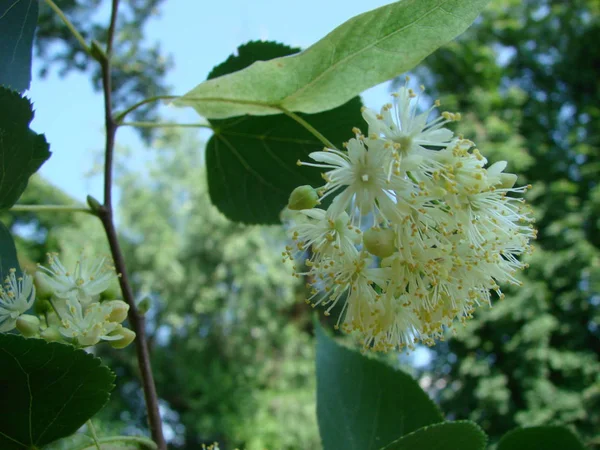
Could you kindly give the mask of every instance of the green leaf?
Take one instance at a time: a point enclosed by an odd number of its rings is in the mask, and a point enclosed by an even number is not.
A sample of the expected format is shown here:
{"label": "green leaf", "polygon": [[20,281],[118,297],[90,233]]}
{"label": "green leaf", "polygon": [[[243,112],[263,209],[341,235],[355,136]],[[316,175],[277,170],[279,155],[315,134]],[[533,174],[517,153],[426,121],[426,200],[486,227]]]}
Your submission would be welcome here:
{"label": "green leaf", "polygon": [[405,435],[425,426],[443,421],[443,417],[436,405],[408,374],[395,370],[387,365],[340,346],[329,337],[319,324],[316,324],[317,348],[317,413],[321,438],[325,450],[365,450],[378,449]]}
{"label": "green leaf", "polygon": [[0,209],[9,208],[16,202],[26,187],[29,177],[38,170],[51,154],[49,150],[49,146],[44,136],[35,133],[28,128],[33,116],[32,106],[28,99],[22,97],[15,91],[0,87]]}
{"label": "green leaf", "polygon": [[39,5],[37,0],[5,0],[0,5],[0,28],[1,32],[0,41],[0,84],[21,92],[28,89],[31,81],[32,48],[35,28],[37,23]]}
{"label": "green leaf", "polygon": [[[209,192],[213,203],[230,219],[238,222],[267,224],[280,222],[279,215],[293,189],[300,185],[310,184],[316,187],[323,184],[319,169],[298,166],[296,162],[300,159],[306,161],[310,152],[321,150],[324,145],[302,126],[285,114],[258,117],[246,116],[210,121],[216,132],[208,142],[206,158]],[[352,128],[363,123],[360,109],[362,105],[358,96],[342,106],[326,112],[310,115],[298,114],[340,148],[344,141],[352,137]],[[243,68],[256,61],[293,53],[298,50],[273,42],[251,42],[238,48],[238,56],[230,56],[225,62],[214,69],[208,77],[212,78]]]}
{"label": "green leaf", "polygon": [[316,113],[340,106],[361,92],[411,69],[432,52],[464,31],[475,19],[489,0],[404,0],[387,5],[352,18],[300,54],[257,63],[241,71],[202,83],[175,101],[174,105],[194,107],[200,115],[210,118],[224,118],[246,114],[257,115],[277,114],[284,109],[308,113]]}
{"label": "green leaf", "polygon": [[0,283],[4,281],[8,274],[10,269],[14,268],[17,272],[17,276],[20,276],[21,270],[17,256],[15,244],[12,235],[6,226],[0,222]]}
{"label": "green leaf", "polygon": [[40,339],[27,339],[21,336],[9,334],[0,334],[0,397],[2,401],[0,412],[0,449],[5,450],[17,450],[41,446],[73,433],[106,404],[113,386],[114,374],[92,355],[68,345],[56,343],[48,343]]}
{"label": "green leaf", "polygon": [[483,450],[486,448],[487,437],[478,425],[473,422],[467,421],[460,421],[456,422],[446,422],[424,427],[406,435],[382,449],[383,450]]}
{"label": "green leaf", "polygon": [[571,450],[584,450],[584,446],[576,435],[572,431],[565,427],[561,426],[539,426],[541,427],[520,428],[510,431],[501,438],[497,446],[497,450],[546,450],[550,449]]}

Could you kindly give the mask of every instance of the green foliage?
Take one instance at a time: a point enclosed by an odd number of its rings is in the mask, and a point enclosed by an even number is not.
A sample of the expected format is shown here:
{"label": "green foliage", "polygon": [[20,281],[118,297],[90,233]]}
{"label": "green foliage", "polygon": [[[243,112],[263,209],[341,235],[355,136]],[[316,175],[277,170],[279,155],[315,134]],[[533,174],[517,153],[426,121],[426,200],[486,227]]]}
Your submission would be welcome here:
{"label": "green foliage", "polygon": [[193,106],[199,114],[209,118],[225,118],[247,114],[258,115],[278,114],[283,110],[316,113],[340,106],[364,90],[389,79],[413,67],[429,54],[461,33],[472,23],[488,1],[484,0],[441,1],[435,0],[412,0],[397,2],[354,17],[334,30],[305,51],[295,56],[274,59],[267,62],[259,62],[239,72],[200,84],[174,103],[181,106]]}
{"label": "green foliage", "polygon": [[49,147],[43,135],[38,135],[29,129],[29,125],[33,118],[33,111],[31,103],[25,98],[20,96],[17,92],[0,87],[0,209],[8,208],[14,204],[25,189],[30,176],[35,173],[50,155]]}
{"label": "green foliage", "polygon": [[3,407],[0,411],[0,445],[3,450],[19,450],[43,445],[73,433],[102,408],[108,400],[110,392],[113,386],[114,374],[97,359],[84,351],[64,344],[50,343],[37,339],[27,339],[16,335],[0,334],[0,396],[3,400]]}
{"label": "green foliage", "polygon": [[404,436],[381,450],[459,450],[484,450],[486,446],[487,437],[480,427],[472,422],[465,421],[461,422],[445,422],[424,427]]}
{"label": "green foliage", "polygon": [[0,283],[4,281],[8,274],[10,269],[16,269],[18,275],[21,270],[17,255],[14,241],[12,236],[4,224],[0,222]]}
{"label": "green foliage", "polygon": [[[248,223],[276,224],[280,222],[279,214],[288,201],[289,193],[297,186],[303,184],[322,185],[320,170],[297,167],[296,161],[307,159],[310,152],[322,150],[323,144],[301,125],[291,118],[283,114],[264,117],[246,116],[210,121],[216,132],[207,143],[206,157],[209,191],[213,203],[231,220]],[[362,104],[358,97],[335,109],[317,114],[299,115],[339,147],[350,137],[352,128],[362,122],[360,110]],[[238,48],[238,55],[230,57],[210,73],[209,79],[244,68],[252,63],[294,53],[299,50],[272,42],[251,42]]]}
{"label": "green foliage", "polygon": [[497,450],[545,450],[553,448],[564,450],[584,450],[584,446],[575,434],[565,427],[551,426],[536,427],[514,430],[503,436],[497,446]]}
{"label": "green foliage", "polygon": [[20,92],[28,90],[31,79],[31,65],[33,40],[38,14],[38,0],[21,0],[12,2],[4,2],[0,7],[0,20],[1,38],[3,43],[0,47],[0,86],[4,86]]}
{"label": "green foliage", "polygon": [[379,449],[402,436],[428,425],[443,421],[443,417],[438,408],[427,396],[412,377],[383,363],[342,347],[329,337],[318,323],[316,327],[317,347],[317,413],[324,450],[349,449],[364,450]]}
{"label": "green foliage", "polygon": [[597,47],[587,45],[585,38],[599,34],[598,2],[581,0],[565,3],[515,0],[491,6],[477,23],[457,41],[430,56],[417,74],[436,89],[431,95],[441,95],[443,107],[465,113],[457,131],[476,142],[483,153],[493,161],[508,160],[510,170],[520,174],[519,184],[533,184],[527,200],[533,204],[539,232],[533,255],[527,259],[530,267],[521,278],[525,286],[506,291],[506,299],[477,314],[457,336],[435,348],[437,358],[431,369],[432,377],[441,379],[446,389],[431,391],[440,400],[442,409],[456,419],[471,419],[481,425],[494,442],[513,427],[558,424],[571,424],[585,439],[597,436],[600,419],[600,349],[598,287],[594,280],[600,260],[600,199],[598,185],[600,162],[600,134],[596,125],[600,119],[600,90],[596,82],[600,53]]}

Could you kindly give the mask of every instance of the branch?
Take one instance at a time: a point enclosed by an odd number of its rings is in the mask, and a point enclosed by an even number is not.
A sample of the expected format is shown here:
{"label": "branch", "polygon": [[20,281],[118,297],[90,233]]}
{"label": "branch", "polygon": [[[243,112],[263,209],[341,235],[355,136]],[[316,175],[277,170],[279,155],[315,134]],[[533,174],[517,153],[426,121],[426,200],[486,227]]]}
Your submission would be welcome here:
{"label": "branch", "polygon": [[159,404],[151,366],[149,351],[146,339],[145,319],[143,315],[138,312],[133,292],[127,273],[123,253],[120,247],[114,222],[112,200],[113,170],[113,162],[116,132],[118,126],[112,112],[112,95],[111,60],[118,10],[119,0],[112,0],[111,16],[106,47],[106,58],[101,60],[102,77],[104,100],[106,136],[105,145],[104,193],[104,204],[97,212],[105,230],[116,270],[120,274],[119,281],[124,299],[129,306],[128,316],[131,327],[137,336],[135,340],[136,352],[145,399],[149,425],[153,440],[157,445],[157,450],[166,450],[166,442],[164,438],[159,408]]}

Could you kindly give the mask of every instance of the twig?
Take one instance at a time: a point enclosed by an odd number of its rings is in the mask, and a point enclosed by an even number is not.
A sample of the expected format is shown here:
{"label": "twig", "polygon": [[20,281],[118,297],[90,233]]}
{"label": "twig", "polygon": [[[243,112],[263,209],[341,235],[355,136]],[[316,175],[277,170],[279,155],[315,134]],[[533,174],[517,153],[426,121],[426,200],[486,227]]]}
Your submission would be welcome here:
{"label": "twig", "polygon": [[56,13],[76,39],[83,48],[85,52],[89,55],[93,57],[92,53],[90,48],[83,37],[65,15],[63,11],[51,0],[45,0],[49,7]]}
{"label": "twig", "polygon": [[116,133],[118,126],[112,112],[112,98],[111,61],[118,9],[119,0],[112,0],[112,8],[106,48],[106,59],[101,60],[102,76],[104,99],[106,136],[105,147],[104,192],[104,204],[97,212],[105,230],[116,269],[120,275],[119,280],[124,299],[129,306],[128,316],[131,327],[137,336],[135,340],[136,352],[146,404],[149,425],[152,437],[157,446],[157,450],[166,450],[166,442],[164,438],[157,394],[152,371],[148,346],[146,338],[145,321],[144,316],[138,312],[130,282],[126,270],[124,258],[119,243],[113,217],[112,195],[113,173],[113,161]]}
{"label": "twig", "polygon": [[38,205],[14,204],[9,210],[12,212],[74,212],[81,212],[90,214],[95,215],[95,212],[89,208],[83,207],[77,207],[62,205]]}
{"label": "twig", "polygon": [[165,123],[143,122],[123,122],[118,125],[121,126],[127,126],[143,128],[201,128],[214,129],[210,124],[199,123],[195,124],[191,123]]}
{"label": "twig", "polygon": [[328,148],[332,149],[336,149],[335,145],[331,143],[328,139],[311,125],[301,117],[294,112],[290,111],[283,107],[278,107],[283,113],[294,120],[302,126],[312,134]]}

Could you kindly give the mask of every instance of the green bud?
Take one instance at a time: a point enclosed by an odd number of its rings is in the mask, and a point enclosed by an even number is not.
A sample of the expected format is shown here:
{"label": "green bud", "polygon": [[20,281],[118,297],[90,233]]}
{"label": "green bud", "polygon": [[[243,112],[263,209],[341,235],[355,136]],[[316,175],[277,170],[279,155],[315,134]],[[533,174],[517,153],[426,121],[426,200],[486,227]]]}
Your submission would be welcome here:
{"label": "green bud", "polygon": [[92,40],[90,48],[90,51],[92,55],[96,60],[100,62],[104,62],[108,60],[107,56],[101,45],[98,41],[94,40]]}
{"label": "green bud", "polygon": [[517,176],[516,174],[506,173],[501,173],[500,176],[501,188],[505,189],[509,189],[513,187],[515,184],[517,180]]}
{"label": "green bud", "polygon": [[90,195],[88,195],[86,199],[88,204],[93,211],[96,212],[102,209],[103,208],[99,201]]}
{"label": "green bud", "polygon": [[112,322],[120,323],[124,321],[127,317],[129,309],[129,305],[121,300],[112,300],[104,303],[111,306],[111,312],[108,320]]}
{"label": "green bud", "polygon": [[25,337],[30,337],[37,336],[39,332],[40,328],[40,322],[39,318],[33,315],[23,314],[17,318],[16,325],[17,330]]}
{"label": "green bud", "polygon": [[384,229],[378,228],[372,228],[363,233],[363,243],[368,252],[381,258],[384,258],[392,255],[396,251],[395,242],[395,231],[389,228]]}
{"label": "green bud", "polygon": [[318,195],[314,188],[309,185],[304,185],[298,187],[294,189],[290,195],[288,204],[288,208],[292,210],[300,210],[313,208],[315,206],[319,203]]}
{"label": "green bud", "polygon": [[136,333],[129,329],[122,327],[110,334],[119,334],[123,336],[122,338],[118,340],[108,341],[111,346],[116,349],[121,349],[126,347],[133,342],[136,336]]}
{"label": "green bud", "polygon": [[62,335],[59,331],[57,326],[50,326],[44,330],[40,333],[40,337],[49,342],[60,341],[64,340]]}
{"label": "green bud", "polygon": [[34,283],[36,290],[36,297],[38,300],[43,299],[48,299],[55,293],[51,286],[49,282],[49,277],[44,273],[40,270],[37,270],[34,275]]}
{"label": "green bud", "polygon": [[138,303],[137,307],[140,314],[144,315],[148,312],[151,307],[151,300],[149,297],[145,297]]}

